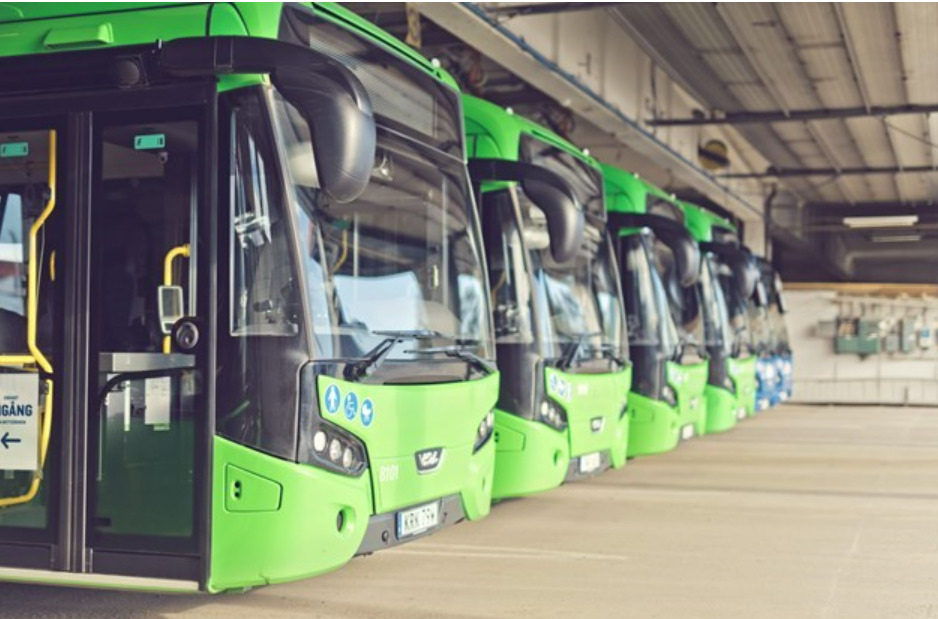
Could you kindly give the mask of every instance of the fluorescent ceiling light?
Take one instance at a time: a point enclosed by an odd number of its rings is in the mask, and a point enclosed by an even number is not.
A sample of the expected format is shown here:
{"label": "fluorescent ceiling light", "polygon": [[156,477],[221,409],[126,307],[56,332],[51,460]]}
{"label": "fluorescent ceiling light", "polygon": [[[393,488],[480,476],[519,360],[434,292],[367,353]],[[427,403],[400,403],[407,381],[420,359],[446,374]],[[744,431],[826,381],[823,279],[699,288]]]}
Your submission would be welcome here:
{"label": "fluorescent ceiling light", "polygon": [[877,243],[902,242],[916,242],[922,239],[922,234],[898,234],[896,235],[877,235],[872,237],[872,242]]}
{"label": "fluorescent ceiling light", "polygon": [[898,215],[894,216],[876,216],[854,217],[844,217],[843,224],[850,228],[872,228],[895,227],[907,227],[915,225],[919,220],[918,215]]}

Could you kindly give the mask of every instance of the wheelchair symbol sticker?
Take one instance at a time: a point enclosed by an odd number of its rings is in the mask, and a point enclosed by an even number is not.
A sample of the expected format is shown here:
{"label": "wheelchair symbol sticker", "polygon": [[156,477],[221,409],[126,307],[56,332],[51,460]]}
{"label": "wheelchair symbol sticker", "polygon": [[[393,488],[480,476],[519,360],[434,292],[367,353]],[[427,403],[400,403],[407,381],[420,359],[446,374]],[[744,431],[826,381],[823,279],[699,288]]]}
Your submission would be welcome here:
{"label": "wheelchair symbol sticker", "polygon": [[358,397],[354,392],[350,392],[345,396],[344,404],[345,418],[350,421],[354,420],[358,413]]}

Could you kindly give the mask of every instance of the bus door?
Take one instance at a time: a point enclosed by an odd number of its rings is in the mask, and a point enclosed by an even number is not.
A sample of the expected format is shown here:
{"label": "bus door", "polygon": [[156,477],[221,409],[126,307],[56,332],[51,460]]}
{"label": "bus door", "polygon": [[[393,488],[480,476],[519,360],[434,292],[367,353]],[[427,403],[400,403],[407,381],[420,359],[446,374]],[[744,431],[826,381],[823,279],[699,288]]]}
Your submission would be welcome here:
{"label": "bus door", "polygon": [[210,459],[206,361],[211,297],[211,233],[208,117],[205,107],[157,108],[137,97],[133,106],[64,113],[47,121],[0,119],[0,579],[35,576],[34,569],[62,572],[48,579],[63,582],[78,581],[153,584],[154,580],[196,587],[203,572],[206,473]]}

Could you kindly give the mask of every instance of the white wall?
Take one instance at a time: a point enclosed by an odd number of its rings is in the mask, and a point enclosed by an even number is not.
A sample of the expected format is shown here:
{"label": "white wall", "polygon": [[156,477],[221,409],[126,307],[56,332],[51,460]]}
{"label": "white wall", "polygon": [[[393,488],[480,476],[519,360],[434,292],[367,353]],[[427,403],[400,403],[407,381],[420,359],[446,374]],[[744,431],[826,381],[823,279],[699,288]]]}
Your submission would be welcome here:
{"label": "white wall", "polygon": [[817,337],[816,328],[818,321],[835,319],[839,309],[833,301],[837,295],[831,291],[800,291],[790,290],[785,293],[790,308],[786,316],[794,357],[794,401],[818,403],[883,404],[917,404],[938,405],[938,348],[906,354],[899,353],[875,355],[863,359],[855,355],[835,355],[833,338]]}

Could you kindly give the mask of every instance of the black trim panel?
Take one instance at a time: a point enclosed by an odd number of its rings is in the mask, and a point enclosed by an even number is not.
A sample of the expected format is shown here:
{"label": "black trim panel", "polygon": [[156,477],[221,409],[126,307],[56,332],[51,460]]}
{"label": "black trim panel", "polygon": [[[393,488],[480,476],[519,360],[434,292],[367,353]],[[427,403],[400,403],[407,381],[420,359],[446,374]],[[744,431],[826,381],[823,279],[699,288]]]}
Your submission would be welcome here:
{"label": "black trim panel", "polygon": [[90,569],[91,573],[166,579],[195,581],[199,580],[200,563],[198,557],[166,555],[145,555],[145,560],[141,560],[142,555],[138,553],[130,553],[99,551],[95,551],[89,556]]}

